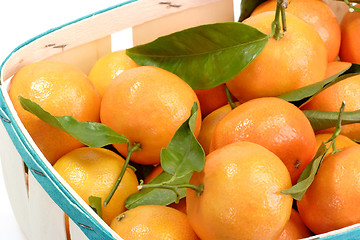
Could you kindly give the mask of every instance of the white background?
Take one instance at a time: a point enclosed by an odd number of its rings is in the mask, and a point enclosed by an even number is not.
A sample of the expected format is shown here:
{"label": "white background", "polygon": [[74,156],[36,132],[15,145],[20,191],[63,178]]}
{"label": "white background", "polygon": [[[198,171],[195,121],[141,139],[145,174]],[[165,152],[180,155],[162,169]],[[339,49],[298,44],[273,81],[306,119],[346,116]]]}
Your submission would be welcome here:
{"label": "white background", "polygon": [[[0,5],[0,63],[4,61],[7,56],[18,46],[29,39],[50,29],[105,8],[124,2],[126,0],[108,0],[104,1],[98,0],[63,0],[59,1],[47,0],[1,0]],[[0,163],[0,239],[21,240],[25,238],[18,226],[15,219],[8,199],[3,177],[2,169]],[[235,10],[239,9],[240,0],[235,0]]]}

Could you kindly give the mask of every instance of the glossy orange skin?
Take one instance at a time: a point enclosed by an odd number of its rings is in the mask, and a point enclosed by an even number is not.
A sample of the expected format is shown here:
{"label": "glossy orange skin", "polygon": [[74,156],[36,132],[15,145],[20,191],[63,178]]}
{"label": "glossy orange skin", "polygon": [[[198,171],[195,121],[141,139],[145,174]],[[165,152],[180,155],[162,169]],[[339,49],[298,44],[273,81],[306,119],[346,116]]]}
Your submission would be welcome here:
{"label": "glossy orange skin", "polygon": [[[344,16],[341,22],[341,44],[340,51],[339,55],[341,60],[353,63],[357,63],[360,64],[360,48],[359,44],[360,40],[360,33],[359,35],[360,27],[360,12],[347,12]],[[358,4],[355,6],[360,7],[360,5]]]}
{"label": "glossy orange skin", "polygon": [[281,190],[291,187],[291,179],[286,167],[277,156],[258,144],[243,141],[230,144],[214,151],[206,156],[205,166],[202,172],[193,174],[190,183],[197,185],[203,185],[204,189],[201,195],[190,189],[187,190],[187,214],[191,225],[197,234],[202,240],[255,239],[278,239],[287,221],[289,220],[292,206],[292,198],[288,195],[280,194]]}
{"label": "glossy orange skin", "polygon": [[228,103],[226,94],[225,89],[225,84],[221,84],[221,85],[208,89],[200,90],[195,90],[195,94],[196,93],[200,103],[201,109],[201,113],[203,118],[213,111],[227,104]]}
{"label": "glossy orange skin", "polygon": [[283,231],[280,236],[279,240],[296,240],[312,236],[309,230],[303,222],[298,212],[294,209],[292,209],[290,219],[285,226],[284,230]]}
{"label": "glossy orange skin", "polygon": [[11,81],[9,92],[10,98],[20,119],[39,148],[51,164],[55,163],[57,159],[76,148],[84,146],[83,144],[63,131],[49,125],[41,120],[31,113],[23,109],[18,98],[20,96],[27,98],[35,102],[47,111],[56,116],[72,116],[79,121],[87,121],[98,122],[100,109],[100,97],[94,86],[83,72],[74,66],[64,63],[56,62],[43,61],[30,64],[20,69],[14,76]]}
{"label": "glossy orange skin", "polygon": [[[109,150],[102,148],[96,148],[82,147],[84,148],[79,148],[65,155],[55,163],[54,168],[85,202],[89,204],[89,197],[92,196],[100,197],[103,203],[113,187],[120,173],[125,161],[121,156]],[[109,203],[105,208],[102,204],[102,218],[108,225],[112,221],[114,217],[126,210],[125,205],[126,198],[137,191],[138,182],[135,173],[130,169],[128,167],[122,180]]]}
{"label": "glossy orange skin", "polygon": [[[141,144],[141,151],[134,152],[131,157],[131,160],[138,163],[147,165],[160,163],[160,151],[167,146],[176,131],[180,126],[190,115],[190,111],[195,101],[199,105],[197,97],[193,89],[185,82],[174,74],[160,68],[149,66],[142,66],[125,71],[113,80],[103,95],[100,114],[101,122],[108,126],[117,132],[126,136],[132,143],[136,142]],[[114,146],[122,155],[127,156],[127,144],[114,144]],[[199,109],[197,116],[197,120],[195,130],[195,137],[199,133],[201,125],[201,113]]]}
{"label": "glossy orange skin", "polygon": [[112,80],[124,71],[138,66],[130,57],[126,55],[126,50],[120,50],[113,52],[109,53],[101,57],[93,66],[90,71],[88,76],[90,80],[91,80],[102,97],[106,89]]}
{"label": "glossy orange skin", "polygon": [[[329,63],[336,60],[338,56],[340,47],[341,37],[341,32],[340,25],[333,11],[325,2],[317,0],[297,0],[289,2],[286,12],[293,14],[311,25],[316,31],[319,35],[323,41],[327,50],[327,59]],[[253,11],[252,16],[263,12],[270,11],[274,11],[276,8],[276,0],[271,0],[265,2],[260,5]]]}
{"label": "glossy orange skin", "polygon": [[297,202],[298,209],[301,217],[308,228],[315,233],[318,234],[345,227],[360,222],[360,210],[359,206],[360,196],[360,163],[359,159],[360,149],[360,145],[356,145],[347,147],[340,151],[332,155],[327,156],[322,163],[314,180],[301,200]]}
{"label": "glossy orange skin", "polygon": [[262,98],[254,99],[240,105],[223,117],[217,125],[213,134],[210,146],[210,152],[231,143],[241,141],[250,141],[261,145],[277,155],[282,160],[289,170],[293,184],[296,183],[303,170],[315,155],[316,147],[315,135],[310,123],[302,111],[295,106],[281,99],[273,97],[266,97]]}
{"label": "glossy orange skin", "polygon": [[168,207],[156,205],[144,205],[128,210],[120,215],[111,222],[110,226],[118,235],[124,239],[149,240],[166,240],[170,239],[183,240],[198,240],[198,238],[191,227],[185,214],[175,209]]}
{"label": "glossy orange skin", "polygon": [[227,105],[223,106],[218,109],[217,109],[208,115],[203,119],[202,124],[199,135],[198,136],[198,140],[202,147],[206,155],[208,154],[210,150],[210,146],[212,135],[218,122],[229,112],[231,111],[231,107],[228,103]]}
{"label": "glossy orange skin", "polygon": [[[301,107],[304,110],[313,110],[332,111],[339,112],[342,102],[345,101],[345,112],[358,110],[360,107],[360,75],[354,75],[356,76],[349,77],[331,86],[324,90],[313,98],[307,103]],[[345,125],[342,128],[341,134],[346,136],[352,139],[360,139],[360,123],[351,124]],[[318,133],[333,133],[334,127],[329,129],[322,130]]]}
{"label": "glossy orange skin", "polygon": [[[270,39],[262,52],[243,70],[233,79],[226,83],[230,91],[241,103],[255,98],[269,96],[278,96],[285,93],[314,83],[323,80],[325,73],[327,62],[327,53],[324,43],[316,32],[309,24],[289,13],[286,18],[288,30],[280,40]],[[247,18],[244,23],[254,27],[267,34],[271,33],[271,24],[274,19],[274,12],[266,12]]]}
{"label": "glossy orange skin", "polygon": [[330,62],[328,63],[324,79],[325,79],[334,75],[350,67],[352,63],[340,61],[333,61],[335,62]]}

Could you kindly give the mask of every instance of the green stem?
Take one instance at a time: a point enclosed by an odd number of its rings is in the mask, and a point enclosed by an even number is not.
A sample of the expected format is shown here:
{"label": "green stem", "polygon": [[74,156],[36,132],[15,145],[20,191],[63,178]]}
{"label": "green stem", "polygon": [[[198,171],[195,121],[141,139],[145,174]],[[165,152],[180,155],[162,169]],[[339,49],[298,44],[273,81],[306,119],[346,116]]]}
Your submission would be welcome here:
{"label": "green stem", "polygon": [[236,104],[234,102],[230,92],[227,86],[225,84],[225,89],[227,100],[231,108],[232,109],[236,108]]}
{"label": "green stem", "polygon": [[138,170],[133,166],[129,165],[126,167],[134,171],[135,172]]}
{"label": "green stem", "polygon": [[333,150],[330,154],[333,154],[339,151],[337,148],[336,143],[336,139],[337,137],[340,133],[342,129],[342,123],[341,125],[342,119],[342,115],[344,111],[345,106],[345,102],[343,101],[341,106],[340,109],[338,117],[337,125],[332,136],[329,140],[330,142],[331,140],[331,146]]}
{"label": "green stem", "polygon": [[139,186],[138,187],[139,191],[140,190],[148,188],[154,188],[167,189],[171,190],[177,195],[177,199],[176,202],[178,202],[180,193],[179,195],[178,189],[183,188],[188,188],[193,190],[199,195],[201,195],[204,190],[204,189],[203,185],[199,185],[187,184],[171,184],[164,182],[165,183],[151,184],[142,184],[143,182],[141,181]]}
{"label": "green stem", "polygon": [[344,1],[349,7],[349,11],[356,11],[360,12],[360,8],[354,6],[353,3],[360,3],[360,1],[354,1],[344,0]]}
{"label": "green stem", "polygon": [[[276,40],[280,40],[283,36],[283,33],[286,32],[286,24],[285,9],[287,6],[287,0],[277,0],[275,15],[274,21],[273,21],[271,26],[272,28],[272,30],[269,36],[275,38]],[[282,24],[280,24],[280,15],[281,17],[281,22]]]}
{"label": "green stem", "polygon": [[138,143],[133,143],[135,144],[131,146],[130,142],[129,144],[128,142],[128,148],[127,146],[128,152],[125,162],[118,178],[113,187],[111,191],[105,200],[103,204],[105,207],[108,204],[112,197],[119,185],[125,173],[125,172],[129,165],[131,155],[134,152],[141,149],[141,145]]}

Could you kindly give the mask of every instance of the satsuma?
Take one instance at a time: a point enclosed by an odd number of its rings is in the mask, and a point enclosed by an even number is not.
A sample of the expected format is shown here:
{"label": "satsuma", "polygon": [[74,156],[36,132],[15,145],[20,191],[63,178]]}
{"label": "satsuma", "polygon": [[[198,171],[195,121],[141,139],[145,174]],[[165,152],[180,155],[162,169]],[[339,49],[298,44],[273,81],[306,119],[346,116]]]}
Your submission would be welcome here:
{"label": "satsuma", "polygon": [[111,222],[110,227],[124,239],[129,240],[135,239],[140,240],[166,240],[170,239],[183,240],[198,240],[198,238],[191,227],[185,214],[175,209],[163,206],[155,205],[144,205],[129,210],[119,215]]}
{"label": "satsuma", "polygon": [[206,156],[205,166],[202,172],[193,174],[190,184],[203,185],[204,190],[200,195],[190,188],[187,192],[187,214],[192,227],[200,238],[204,240],[253,239],[278,239],[286,223],[289,219],[292,207],[292,198],[288,195],[284,195],[279,192],[292,186],[289,173],[286,167],[278,157],[265,148],[257,144],[243,141],[230,144],[213,152]]}
{"label": "satsuma", "polygon": [[[89,204],[89,196],[95,196],[101,198],[103,204],[112,189],[120,173],[125,161],[121,156],[109,150],[102,148],[98,148],[82,147],[84,148],[79,148],[65,155],[58,160],[54,166],[55,169],[85,202]],[[112,221],[114,217],[126,210],[125,207],[125,201],[128,196],[136,192],[138,183],[135,173],[128,167],[123,178],[112,198],[106,207],[102,205],[102,218],[108,225]]]}
{"label": "satsuma", "polygon": [[84,145],[80,142],[63,131],[49,125],[41,120],[31,113],[23,109],[18,98],[20,96],[27,98],[35,102],[47,111],[56,116],[72,116],[79,121],[90,121],[99,122],[100,100],[100,96],[93,85],[84,73],[74,66],[64,63],[43,61],[27,65],[20,69],[14,76],[11,81],[9,92],[10,97],[16,111],[20,119],[39,148],[52,165],[57,159],[69,152]]}
{"label": "satsuma", "polygon": [[313,182],[307,190],[301,201],[297,202],[298,209],[301,217],[308,228],[312,231],[317,234],[323,233],[342,228],[360,222],[360,209],[358,205],[360,198],[360,177],[359,179],[360,165],[359,157],[360,151],[360,145],[346,147],[340,151],[326,157],[324,159]]}
{"label": "satsuma", "polygon": [[[112,81],[103,95],[100,114],[102,122],[119,133],[124,135],[133,143],[140,143],[142,149],[132,154],[132,161],[142,164],[156,164],[160,162],[160,150],[167,146],[175,132],[180,126],[190,115],[190,110],[195,102],[199,105],[197,97],[192,88],[184,81],[174,74],[160,68],[148,66],[133,68],[125,71]],[[123,155],[127,155],[127,144],[114,144],[114,147]],[[201,124],[201,112],[198,110],[195,134],[197,136],[199,132]]]}
{"label": "satsuma", "polygon": [[[231,93],[241,102],[260,97],[271,96],[278,96],[285,93],[314,83],[323,80],[325,73],[327,62],[327,54],[325,46],[323,42],[311,25],[289,13],[286,16],[287,26],[287,31],[279,41],[271,37],[261,53],[244,69],[233,79],[226,83]],[[254,27],[265,33],[270,34],[272,22],[275,14],[274,12],[266,12],[247,18],[244,23]]]}
{"label": "satsuma", "polygon": [[282,160],[289,170],[293,184],[296,183],[303,170],[315,155],[316,147],[315,134],[309,121],[301,110],[294,105],[284,100],[273,97],[266,97],[262,98],[254,99],[240,105],[224,116],[218,123],[212,136],[210,147],[210,152],[231,143],[239,141],[250,141],[261,145],[277,155]]}

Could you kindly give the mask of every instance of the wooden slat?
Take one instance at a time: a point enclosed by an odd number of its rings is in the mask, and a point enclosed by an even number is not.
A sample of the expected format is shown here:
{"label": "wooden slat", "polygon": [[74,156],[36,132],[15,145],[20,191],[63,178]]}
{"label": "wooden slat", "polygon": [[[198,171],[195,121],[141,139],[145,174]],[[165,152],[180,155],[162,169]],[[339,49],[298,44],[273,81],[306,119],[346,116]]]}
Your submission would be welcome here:
{"label": "wooden slat", "polygon": [[31,235],[29,240],[66,240],[66,236],[64,216],[63,212],[50,197],[37,181],[29,170],[29,213],[31,218],[29,222],[30,229]]}
{"label": "wooden slat", "polygon": [[[183,0],[171,1],[172,3],[181,6],[175,8],[162,4],[158,4],[162,1],[156,0],[139,0],[120,7],[114,8],[103,13],[91,15],[81,21],[66,25],[40,37],[33,39],[13,53],[7,61],[4,66],[1,73],[1,83],[10,77],[23,66],[36,61],[42,60],[61,52],[90,42],[107,36],[112,33],[156,19],[165,16],[188,9],[219,1],[221,0],[201,0],[193,1]],[[54,44],[61,47],[53,48]]]}
{"label": "wooden slat", "polygon": [[[134,45],[137,45],[149,42],[155,40],[157,37],[168,34],[188,28],[200,25],[214,23],[219,22],[234,21],[233,0],[223,0],[215,2],[209,4],[192,8],[153,20],[133,27],[133,37]],[[168,2],[168,8],[177,8],[182,5],[175,5],[174,1],[165,1],[163,2]],[[170,3],[172,2],[172,6]]]}
{"label": "wooden slat", "polygon": [[70,219],[69,220],[69,224],[71,240],[88,240],[87,236],[83,233],[79,227]]}
{"label": "wooden slat", "polygon": [[99,58],[106,54],[111,52],[111,36],[109,36],[93,41],[89,43],[81,45],[54,55],[44,60],[65,62],[71,64],[80,68],[84,73],[88,74],[95,63]]}
{"label": "wooden slat", "polygon": [[[29,217],[28,195],[25,174],[25,170],[23,161],[14,145],[13,145],[9,136],[4,127],[3,123],[0,123],[0,156],[2,167],[4,180],[14,215],[20,227],[26,236],[29,237],[29,226],[28,224],[30,215]],[[5,122],[5,124],[11,124],[6,122]]]}

